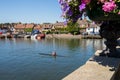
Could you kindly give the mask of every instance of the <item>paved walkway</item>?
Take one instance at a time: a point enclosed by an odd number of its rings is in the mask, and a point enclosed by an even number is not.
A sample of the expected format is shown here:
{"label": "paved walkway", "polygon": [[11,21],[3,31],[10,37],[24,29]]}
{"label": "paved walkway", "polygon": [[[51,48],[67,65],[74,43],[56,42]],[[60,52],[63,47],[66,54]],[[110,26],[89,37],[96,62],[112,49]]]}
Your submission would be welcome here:
{"label": "paved walkway", "polygon": [[100,53],[100,51],[97,51],[94,56],[87,61],[86,64],[76,70],[61,80],[110,80],[113,75],[114,74],[116,69],[117,69],[120,62],[120,59],[118,58],[114,58],[102,57],[98,56],[98,53]]}

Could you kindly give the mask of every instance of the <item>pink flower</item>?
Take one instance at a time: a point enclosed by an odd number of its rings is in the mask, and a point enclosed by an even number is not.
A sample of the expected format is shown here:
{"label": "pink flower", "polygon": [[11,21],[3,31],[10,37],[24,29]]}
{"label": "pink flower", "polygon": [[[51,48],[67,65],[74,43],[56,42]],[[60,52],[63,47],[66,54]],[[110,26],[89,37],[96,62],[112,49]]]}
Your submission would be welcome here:
{"label": "pink flower", "polygon": [[120,11],[119,10],[118,15],[120,15]]}
{"label": "pink flower", "polygon": [[108,0],[99,0],[99,2],[103,3],[107,1]]}
{"label": "pink flower", "polygon": [[82,3],[86,4],[90,3],[91,0],[81,0]]}
{"label": "pink flower", "polygon": [[103,4],[102,8],[105,12],[109,12],[113,11],[116,7],[115,1],[112,1],[108,2],[104,2],[104,6]]}

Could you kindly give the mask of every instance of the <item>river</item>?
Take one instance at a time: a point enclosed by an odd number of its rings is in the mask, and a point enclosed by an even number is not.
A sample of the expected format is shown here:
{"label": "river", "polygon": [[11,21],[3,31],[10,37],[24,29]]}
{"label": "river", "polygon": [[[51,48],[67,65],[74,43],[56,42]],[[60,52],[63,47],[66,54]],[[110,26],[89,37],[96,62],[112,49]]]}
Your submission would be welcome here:
{"label": "river", "polygon": [[[103,49],[104,44],[102,39],[47,39],[39,40],[21,39],[0,39],[0,80],[60,80],[81,66],[93,55],[94,55],[95,51],[99,49]],[[56,51],[57,55],[56,57],[48,55],[49,54],[50,54],[54,51]]]}

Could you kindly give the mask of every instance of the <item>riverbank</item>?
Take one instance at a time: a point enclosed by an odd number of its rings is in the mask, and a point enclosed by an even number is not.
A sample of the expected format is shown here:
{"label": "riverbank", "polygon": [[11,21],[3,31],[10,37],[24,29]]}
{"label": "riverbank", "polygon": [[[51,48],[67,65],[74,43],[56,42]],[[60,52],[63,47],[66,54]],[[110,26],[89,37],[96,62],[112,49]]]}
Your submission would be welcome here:
{"label": "riverbank", "polygon": [[47,33],[46,38],[70,38],[81,39],[82,37],[82,35],[77,35],[65,34],[48,34]]}
{"label": "riverbank", "polygon": [[115,58],[105,57],[99,56],[99,53],[102,52],[98,50],[93,57],[90,58],[84,65],[73,72],[61,80],[120,80],[119,78],[120,72],[120,71],[117,70],[120,70],[120,65],[119,67],[120,62],[120,58]]}
{"label": "riverbank", "polygon": [[47,33],[46,38],[66,38],[69,39],[67,38],[72,39],[103,39],[98,35],[78,35],[66,34],[48,34]]}
{"label": "riverbank", "polygon": [[[103,39],[99,36],[101,35],[83,35],[79,34],[79,35],[65,34],[44,34],[44,38],[64,38],[64,39],[66,38],[69,39],[67,38],[72,39]],[[10,35],[6,34],[2,34],[1,36],[0,34],[0,38],[31,38],[31,35],[21,34]],[[41,33],[40,36],[42,35]],[[33,36],[33,35],[32,34],[32,36]]]}

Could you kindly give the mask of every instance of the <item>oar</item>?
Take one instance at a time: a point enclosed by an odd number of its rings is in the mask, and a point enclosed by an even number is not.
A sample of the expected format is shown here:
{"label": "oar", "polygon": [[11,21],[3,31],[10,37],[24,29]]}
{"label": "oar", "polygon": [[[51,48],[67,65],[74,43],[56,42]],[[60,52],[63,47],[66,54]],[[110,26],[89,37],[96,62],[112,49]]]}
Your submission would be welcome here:
{"label": "oar", "polygon": [[[55,56],[51,54],[53,53],[50,54],[46,53],[45,53],[39,53],[40,55],[51,56]],[[58,55],[56,53],[55,58],[56,56],[59,57],[66,57],[68,56]]]}

